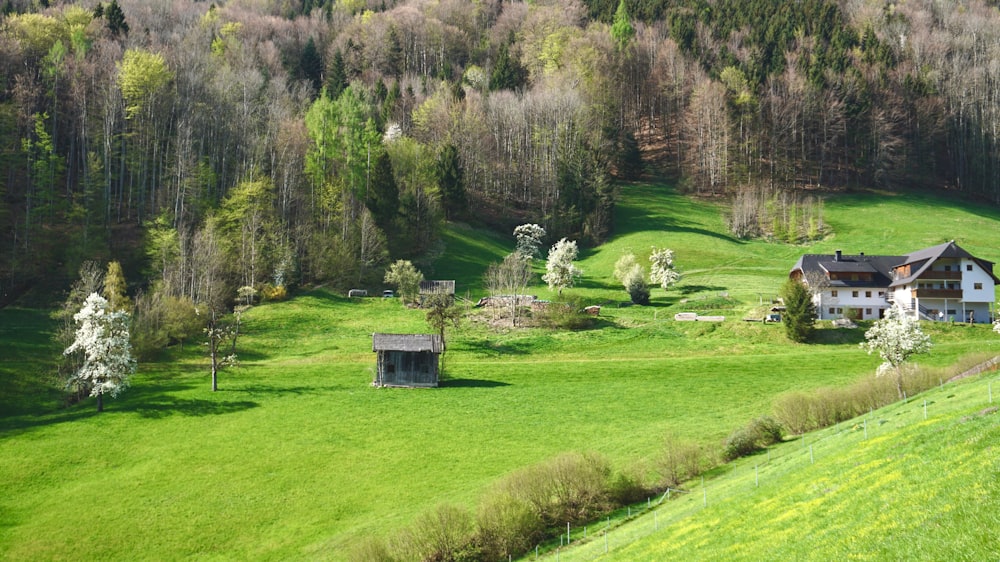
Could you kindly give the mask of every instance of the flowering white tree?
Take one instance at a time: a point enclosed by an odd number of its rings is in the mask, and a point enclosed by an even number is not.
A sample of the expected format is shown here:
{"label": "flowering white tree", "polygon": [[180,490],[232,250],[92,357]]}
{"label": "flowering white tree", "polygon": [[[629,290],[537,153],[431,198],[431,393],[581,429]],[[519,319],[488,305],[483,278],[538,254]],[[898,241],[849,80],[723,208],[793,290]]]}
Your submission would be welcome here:
{"label": "flowering white tree", "polygon": [[883,361],[876,372],[877,376],[894,376],[899,396],[903,397],[903,364],[913,355],[927,352],[931,346],[930,338],[920,330],[919,322],[907,314],[898,305],[888,308],[883,319],[877,320],[865,334],[866,341],[859,345],[869,353],[878,352]]}
{"label": "flowering white tree", "polygon": [[638,304],[645,305],[649,304],[650,291],[645,281],[645,270],[638,261],[634,253],[629,251],[621,256],[616,262],[614,270],[614,277],[621,282],[630,296],[633,303]]}
{"label": "flowering white tree", "polygon": [[578,257],[578,250],[576,242],[563,238],[550,248],[546,265],[547,273],[541,277],[547,283],[550,290],[557,289],[560,296],[563,289],[567,287],[572,287],[576,278],[582,275],[582,271],[573,265],[573,261]]}
{"label": "flowering white tree", "polygon": [[111,311],[105,298],[93,292],[85,301],[82,309],[73,317],[78,325],[75,341],[64,351],[66,355],[83,352],[83,365],[70,377],[69,384],[88,389],[90,396],[97,397],[97,411],[103,411],[103,394],[110,394],[113,398],[128,387],[130,376],[135,372],[136,362],[132,356],[128,327],[130,315],[123,311]]}
{"label": "flowering white tree", "polygon": [[999,334],[1000,334],[1000,319],[999,319],[994,322],[993,329],[993,331]]}
{"label": "flowering white tree", "polygon": [[546,230],[538,224],[528,223],[516,227],[513,232],[516,240],[516,246],[515,253],[525,259],[529,260],[537,256],[542,240],[546,236]]}
{"label": "flowering white tree", "polygon": [[681,276],[680,272],[675,269],[674,262],[674,254],[672,250],[666,248],[660,249],[653,247],[650,257],[650,283],[661,286],[665,290],[670,286],[680,280]]}

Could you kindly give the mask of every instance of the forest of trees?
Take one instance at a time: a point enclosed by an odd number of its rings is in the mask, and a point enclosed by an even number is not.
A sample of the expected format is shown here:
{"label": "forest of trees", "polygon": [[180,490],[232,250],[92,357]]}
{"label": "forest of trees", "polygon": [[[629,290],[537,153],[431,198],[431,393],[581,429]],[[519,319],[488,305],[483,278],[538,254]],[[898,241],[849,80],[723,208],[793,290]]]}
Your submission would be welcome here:
{"label": "forest of trees", "polygon": [[122,261],[133,292],[224,307],[242,286],[269,289],[298,283],[375,284],[395,259],[420,260],[438,252],[438,233],[446,220],[468,221],[504,229],[529,221],[543,225],[553,241],[565,236],[595,245],[610,236],[618,180],[635,178],[643,170],[675,178],[692,193],[728,196],[857,187],[942,189],[1000,204],[1000,14],[994,1],[865,2],[854,0],[610,0],[521,2],[493,0],[124,0],[100,1],[4,0],[0,22],[0,306],[34,287],[65,290],[85,260]]}

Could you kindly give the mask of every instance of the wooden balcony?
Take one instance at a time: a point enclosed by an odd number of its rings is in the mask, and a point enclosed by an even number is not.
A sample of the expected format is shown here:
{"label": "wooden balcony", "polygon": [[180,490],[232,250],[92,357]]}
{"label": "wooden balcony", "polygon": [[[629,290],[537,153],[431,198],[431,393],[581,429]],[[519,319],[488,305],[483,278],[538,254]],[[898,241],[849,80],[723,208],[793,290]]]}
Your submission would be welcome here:
{"label": "wooden balcony", "polygon": [[962,280],[962,271],[926,271],[917,278],[920,280]]}
{"label": "wooden balcony", "polygon": [[912,290],[912,295],[914,298],[923,299],[929,298],[934,299],[953,299],[957,300],[963,298],[963,292],[959,289],[928,289],[922,288],[918,289]]}

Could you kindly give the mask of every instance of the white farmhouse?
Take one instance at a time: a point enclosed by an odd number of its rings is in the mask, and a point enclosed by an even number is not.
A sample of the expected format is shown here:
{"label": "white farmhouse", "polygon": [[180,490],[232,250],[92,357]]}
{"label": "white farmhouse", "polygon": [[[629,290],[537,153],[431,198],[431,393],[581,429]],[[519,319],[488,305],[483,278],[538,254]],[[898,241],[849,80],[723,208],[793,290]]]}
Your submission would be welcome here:
{"label": "white farmhouse", "polygon": [[804,282],[812,292],[819,319],[847,318],[864,320],[881,318],[887,308],[897,303],[916,317],[933,321],[952,320],[983,323],[991,321],[990,315],[995,298],[995,287],[1000,281],[993,273],[993,263],[973,256],[952,241],[947,243],[900,256],[864,255],[845,255],[839,250],[833,255],[804,254],[791,270],[790,277]]}

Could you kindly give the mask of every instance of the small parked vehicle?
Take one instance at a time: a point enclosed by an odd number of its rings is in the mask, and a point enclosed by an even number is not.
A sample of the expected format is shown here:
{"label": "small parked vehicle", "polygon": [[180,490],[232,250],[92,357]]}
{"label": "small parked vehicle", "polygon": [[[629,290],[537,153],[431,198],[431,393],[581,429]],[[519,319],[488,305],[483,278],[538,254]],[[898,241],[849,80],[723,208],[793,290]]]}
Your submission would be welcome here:
{"label": "small parked vehicle", "polygon": [[383,298],[392,298],[395,296],[393,291],[391,290],[384,290],[382,294]]}

